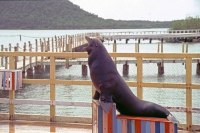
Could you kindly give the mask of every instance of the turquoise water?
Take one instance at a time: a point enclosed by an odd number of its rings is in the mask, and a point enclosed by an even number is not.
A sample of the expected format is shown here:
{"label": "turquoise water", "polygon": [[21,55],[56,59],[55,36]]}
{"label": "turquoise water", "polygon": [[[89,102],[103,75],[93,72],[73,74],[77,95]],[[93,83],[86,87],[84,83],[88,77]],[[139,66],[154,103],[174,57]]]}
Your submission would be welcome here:
{"label": "turquoise water", "polygon": [[[30,41],[34,44],[35,39],[38,39],[42,37],[51,37],[63,35],[70,35],[78,33],[93,32],[99,31],[103,32],[114,31],[137,31],[135,30],[129,30],[124,30],[60,30],[53,30],[49,31],[37,30],[36,31],[26,30],[21,31],[15,30],[0,30],[0,44],[8,45],[10,43],[14,44],[19,43],[22,47],[24,42]],[[165,71],[164,75],[157,75],[157,64],[143,64],[143,82],[160,82],[181,83],[185,83],[185,65],[179,64],[174,64],[165,64]],[[154,102],[164,106],[177,106],[186,107],[186,89],[175,89],[167,88],[169,89],[159,88],[143,88],[143,99]],[[80,101],[91,102],[91,86],[63,85],[56,85],[56,100],[61,101]],[[35,84],[37,85],[29,85],[25,84],[27,85],[23,85],[23,89],[16,92],[16,99],[28,99],[45,100],[49,100],[49,85]],[[81,74],[81,66],[73,66],[68,69],[65,68],[65,66],[56,66],[56,79],[81,80],[90,80],[90,76],[83,77]],[[76,116],[91,117],[91,108],[85,107],[76,107],[56,106],[56,114],[66,116]],[[49,106],[39,105],[16,105],[15,108],[16,113],[39,114],[49,114]],[[148,40],[141,40],[140,48],[140,52],[146,52],[148,53],[157,52],[157,46],[158,40],[153,40],[151,45]],[[135,52],[135,45],[134,47],[135,40],[130,40],[129,44],[125,44],[125,40],[117,41],[117,52]],[[178,43],[164,43],[164,53],[182,53],[182,44]],[[126,77],[122,77],[127,81],[136,81],[137,75],[136,76],[137,69],[134,64],[129,64],[129,75]],[[193,99],[193,107],[200,108],[200,99],[199,101],[200,94],[200,90],[192,90]],[[196,64],[192,64],[192,82],[200,84],[200,76],[196,74]],[[189,53],[200,53],[200,43],[193,43],[189,45]],[[49,78],[49,68],[45,68],[41,73],[35,74],[33,78]],[[178,113],[172,112],[178,118],[181,123],[185,123],[185,113]],[[109,52],[112,52],[113,45],[113,41],[106,41],[105,46]],[[193,114],[193,124],[200,124],[200,114]],[[5,104],[0,104],[0,112],[8,112],[8,106]],[[8,92],[4,91],[0,91],[0,97],[4,98],[8,97]],[[118,64],[117,69],[122,76],[122,65]],[[136,94],[137,91],[135,87],[131,87],[132,91]],[[147,29],[150,30],[161,30],[165,31],[166,29]],[[22,35],[22,41],[19,40],[19,35]]]}

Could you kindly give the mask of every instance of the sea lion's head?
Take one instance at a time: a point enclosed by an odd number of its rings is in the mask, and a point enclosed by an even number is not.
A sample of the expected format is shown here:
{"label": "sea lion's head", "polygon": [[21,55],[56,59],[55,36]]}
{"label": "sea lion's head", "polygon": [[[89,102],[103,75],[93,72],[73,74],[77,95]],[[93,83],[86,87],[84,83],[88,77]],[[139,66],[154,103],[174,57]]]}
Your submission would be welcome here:
{"label": "sea lion's head", "polygon": [[103,40],[96,38],[91,38],[87,36],[85,36],[86,41],[87,39],[88,45],[87,47],[84,47],[84,50],[87,51],[88,55],[90,55],[92,51],[94,51],[98,49],[101,49],[103,47],[104,49],[103,43],[102,45]]}

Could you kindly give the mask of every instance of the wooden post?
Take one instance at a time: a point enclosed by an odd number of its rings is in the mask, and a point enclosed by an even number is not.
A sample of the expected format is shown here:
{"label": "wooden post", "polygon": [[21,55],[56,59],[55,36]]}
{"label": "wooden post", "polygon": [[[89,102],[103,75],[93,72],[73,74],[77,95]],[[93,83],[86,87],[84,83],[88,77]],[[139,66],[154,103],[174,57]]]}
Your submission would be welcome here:
{"label": "wooden post", "polygon": [[158,45],[157,52],[160,53],[160,42],[158,42]]}
{"label": "wooden post", "polygon": [[[50,99],[51,101],[55,101],[55,83],[52,83],[55,79],[55,72],[56,74],[55,69],[55,57],[52,57],[51,55],[50,60],[50,79],[52,82],[51,81],[50,88]],[[55,117],[56,111],[55,105],[51,104],[53,105],[50,105],[50,121],[53,122],[55,121]]]}
{"label": "wooden post", "polygon": [[43,43],[44,47],[44,52],[47,52],[47,45],[45,37],[43,40],[45,41]]}
{"label": "wooden post", "polygon": [[75,41],[74,36],[73,34],[71,40],[72,38],[71,42],[72,40],[72,49],[75,48]]}
{"label": "wooden post", "polygon": [[58,38],[59,42],[59,52],[61,52],[61,51],[62,45],[61,47],[62,43],[61,45],[62,42],[60,37]]}
{"label": "wooden post", "polygon": [[64,50],[62,49],[63,45],[63,37],[61,35],[60,40],[60,45],[61,43],[60,47],[61,51],[59,52],[61,52]]}
{"label": "wooden post", "polygon": [[[17,69],[17,56],[15,56],[15,65],[14,69]],[[14,52],[17,52],[17,47],[14,47]]]}
{"label": "wooden post", "polygon": [[[163,53],[163,40],[161,43],[161,53]],[[161,60],[161,66],[164,67],[163,58]],[[164,68],[163,67],[163,69],[164,69]]]}
{"label": "wooden post", "polygon": [[[185,43],[183,41],[182,44],[182,53],[184,53],[185,52],[184,47]],[[184,63],[181,64],[184,65]],[[186,67],[185,66],[185,68],[186,68]]]}
{"label": "wooden post", "polygon": [[160,75],[164,74],[164,65],[161,64],[163,64],[162,60],[160,63],[157,63],[158,69],[158,74]]}
{"label": "wooden post", "polygon": [[60,40],[60,52],[64,51],[63,50],[62,48],[63,46],[63,37],[61,35]]}
{"label": "wooden post", "polygon": [[47,52],[50,51],[50,41],[48,37],[47,46]]}
{"label": "wooden post", "polygon": [[79,45],[80,47],[81,44],[81,35],[80,33],[78,37]]}
{"label": "wooden post", "polygon": [[[186,107],[188,108],[192,108],[192,90],[191,86],[192,82],[192,58],[188,57],[186,57]],[[192,130],[192,112],[188,111],[187,110],[186,114],[187,130],[190,131]]]}
{"label": "wooden post", "polygon": [[56,52],[58,52],[58,42],[57,44],[58,40],[57,42],[57,37],[55,35],[55,42]]}
{"label": "wooden post", "polygon": [[77,42],[77,48],[79,45],[79,35],[78,33],[76,38]]}
{"label": "wooden post", "polygon": [[62,44],[62,52],[66,51],[65,50],[65,44],[64,46],[65,42],[65,39],[63,35]]}
{"label": "wooden post", "polygon": [[[67,41],[68,41],[68,36],[66,34],[65,45],[65,51],[68,52],[69,52],[69,45]],[[68,47],[68,48],[67,49],[67,47]]]}
{"label": "wooden post", "polygon": [[[35,41],[36,47],[35,52],[38,52],[38,42],[36,38]],[[37,67],[38,58],[39,57],[35,56],[36,65]]]}
{"label": "wooden post", "polygon": [[196,70],[196,74],[200,75],[200,63],[197,63]]}
{"label": "wooden post", "polygon": [[[10,103],[9,104],[9,120],[13,120],[14,118],[15,108],[14,104]],[[9,56],[9,69],[15,69],[15,61],[14,56]],[[9,90],[9,99],[11,100],[15,99],[15,90]]]}
{"label": "wooden post", "polygon": [[128,76],[129,72],[129,66],[127,62],[126,60],[126,62],[123,66],[123,76]]}
{"label": "wooden post", "polygon": [[[113,47],[113,52],[117,52],[117,49],[116,40],[114,40]],[[116,66],[117,61],[116,63],[117,59],[117,57],[112,58],[114,59],[114,62]]]}
{"label": "wooden post", "polygon": [[74,38],[74,45],[76,49],[77,46],[77,35],[75,33]]}
{"label": "wooden post", "polygon": [[[4,62],[3,63],[4,59],[3,61],[4,57],[5,56],[1,56],[1,66],[3,66]],[[5,50],[4,49],[4,45],[1,45],[1,51]]]}
{"label": "wooden post", "polygon": [[52,52],[54,52],[54,41],[52,37]]}
{"label": "wooden post", "polygon": [[188,42],[186,42],[186,53],[188,53]]}
{"label": "wooden post", "polygon": [[86,65],[82,65],[82,76],[87,76],[87,72],[88,74],[87,70],[87,66]]}
{"label": "wooden post", "polygon": [[[5,69],[8,69],[8,58],[9,57],[5,56]],[[8,50],[8,48],[5,48],[6,53]]]}
{"label": "wooden post", "polygon": [[[42,41],[41,46],[41,52],[44,52],[44,43]],[[45,57],[41,56],[41,63],[40,65],[42,68],[43,64],[43,58]]]}
{"label": "wooden post", "polygon": [[143,93],[143,92],[141,84],[143,80],[142,78],[143,76],[143,68],[142,70],[143,66],[142,61],[142,57],[138,56],[140,57],[137,57],[137,97],[141,99],[143,99],[143,95],[142,97]]}
{"label": "wooden post", "polygon": [[182,53],[184,53],[184,42],[182,42]]}
{"label": "wooden post", "polygon": [[[164,67],[163,58],[161,58],[161,62],[157,63],[158,69],[158,74],[160,75],[164,74]],[[158,51],[156,52],[160,53],[163,53],[163,39],[160,44],[160,42],[158,42]]]}
{"label": "wooden post", "polygon": [[[69,69],[69,57],[67,57],[66,60],[66,68]],[[69,52],[69,45],[70,44],[66,45],[66,52]]]}
{"label": "wooden post", "polygon": [[11,47],[12,49],[11,43],[9,43],[9,52],[11,52]]}
{"label": "wooden post", "polygon": [[72,52],[73,52],[72,49],[73,48],[72,44],[73,46],[72,41],[72,36],[67,37],[69,38],[69,51]]}
{"label": "wooden post", "polygon": [[[23,71],[21,72],[25,73],[26,69],[25,71],[25,66],[26,56],[23,56]],[[23,53],[24,52],[26,52],[26,43],[24,43]]]}
{"label": "wooden post", "polygon": [[60,41],[59,43],[59,37],[57,37],[57,52],[59,52],[59,47],[60,43],[59,45]]}
{"label": "wooden post", "polygon": [[150,37],[149,43],[152,43],[152,39]]}
{"label": "wooden post", "polygon": [[139,49],[138,45],[139,47],[138,43],[135,43],[135,53],[136,53],[140,52],[137,50]]}
{"label": "wooden post", "polygon": [[[17,46],[17,51],[19,51],[19,43],[17,43],[16,48]],[[17,63],[19,60],[18,56],[17,55],[16,57]]]}
{"label": "wooden post", "polygon": [[[29,59],[30,68],[32,69],[32,56],[30,56]],[[29,40],[28,44],[29,42],[29,52],[32,52],[32,45]]]}
{"label": "wooden post", "polygon": [[163,43],[161,41],[161,53],[163,53]]}

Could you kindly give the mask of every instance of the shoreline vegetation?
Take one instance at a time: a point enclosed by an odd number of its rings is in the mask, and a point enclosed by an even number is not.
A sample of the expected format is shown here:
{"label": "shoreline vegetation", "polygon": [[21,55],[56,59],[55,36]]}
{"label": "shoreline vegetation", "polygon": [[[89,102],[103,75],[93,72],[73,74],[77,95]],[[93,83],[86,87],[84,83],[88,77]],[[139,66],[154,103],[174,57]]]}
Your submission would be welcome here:
{"label": "shoreline vegetation", "polygon": [[[181,30],[196,29],[200,29],[200,20],[199,16],[195,16],[197,17],[186,17],[185,20],[181,21],[177,21],[173,22],[172,27],[171,26],[170,30]],[[200,42],[200,36],[196,38],[184,38],[186,39],[182,38],[170,39],[166,40],[167,42],[178,43],[186,41],[189,42]],[[192,32],[195,33],[195,30]],[[180,32],[182,31],[178,32],[178,33],[182,33]]]}

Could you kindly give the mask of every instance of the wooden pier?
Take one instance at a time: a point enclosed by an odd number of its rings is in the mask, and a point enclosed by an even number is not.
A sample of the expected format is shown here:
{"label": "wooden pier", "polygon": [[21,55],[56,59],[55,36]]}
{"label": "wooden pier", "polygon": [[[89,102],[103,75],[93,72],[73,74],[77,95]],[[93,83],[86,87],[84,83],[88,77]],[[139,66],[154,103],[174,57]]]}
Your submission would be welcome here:
{"label": "wooden pier", "polygon": [[[128,44],[128,40],[133,39],[137,39],[138,43],[135,43],[135,53],[140,52],[139,44],[140,44],[140,39],[149,39],[150,41],[153,39],[160,39],[161,42],[158,42],[158,47],[157,49],[158,53],[163,53],[163,39],[168,38],[185,38],[189,37],[200,38],[200,29],[195,30],[176,31],[158,32],[155,33],[152,31],[128,32],[96,33],[90,33],[80,34],[69,36],[57,36],[50,38],[36,39],[34,45],[30,41],[26,44],[25,42],[23,48],[20,48],[18,43],[15,47],[12,47],[10,43],[8,48],[4,48],[1,44],[1,51],[13,51],[18,52],[16,51],[31,52],[83,52],[83,46],[87,45],[84,38],[87,34],[87,36],[100,38],[104,40],[114,40],[113,47],[113,52],[116,52],[117,46],[116,40],[120,40],[124,39]],[[15,69],[20,69],[24,72],[33,73],[33,71],[40,71],[43,65],[50,65],[50,61],[48,56],[46,57],[42,56],[28,57],[24,56],[19,59],[21,57],[16,57],[15,62]],[[82,65],[82,75],[87,75],[87,59],[72,59],[63,57],[56,60],[56,65],[64,65],[68,68],[73,65]],[[143,59],[143,63],[156,63],[158,67],[158,74],[164,74],[164,63],[180,63],[184,64],[186,60],[182,59],[164,59],[166,60],[160,59]],[[112,58],[116,64],[124,64],[123,73],[126,77],[129,71],[128,66],[130,64],[137,64],[136,59],[120,58]],[[5,68],[9,68],[9,64],[8,57],[1,56],[1,67],[7,69]],[[199,59],[193,59],[192,62],[197,64],[196,73],[200,75],[200,63]],[[182,42],[182,52],[187,54],[188,48],[188,42]]]}
{"label": "wooden pier", "polygon": [[[91,86],[93,95],[94,93],[94,88],[90,80],[70,80],[56,79],[55,73],[56,71],[56,65],[64,65],[68,68],[72,65],[82,65],[84,74],[87,73],[87,58],[88,56],[86,52],[73,52],[73,49],[78,47],[85,43],[84,36],[87,35],[93,37],[103,38],[103,33],[93,33],[89,34],[84,34],[72,36],[65,36],[63,41],[63,37],[54,37],[50,39],[42,39],[35,41],[35,45],[28,43],[28,49],[24,43],[23,49],[17,46],[6,48],[4,46],[0,53],[1,59],[1,67],[8,69],[21,69],[25,72],[33,71],[35,66],[50,65],[50,79],[22,79],[22,84],[43,84],[50,85],[50,89],[49,100],[15,99],[15,91],[11,90],[9,92],[9,98],[0,98],[0,103],[9,104],[9,109],[8,113],[0,113],[0,120],[23,120],[59,122],[64,122],[80,124],[83,123],[88,124],[92,124],[92,118],[75,117],[57,116],[56,113],[56,106],[72,106],[91,107],[92,103],[90,102],[58,101],[56,99],[56,85],[64,84],[65,85],[72,85]],[[131,53],[117,53],[116,48],[117,44],[115,39],[120,39],[115,34],[112,38],[114,42],[113,45],[113,52],[109,53],[111,57],[116,64],[124,64],[124,75],[128,74],[128,64],[135,64],[137,74],[136,81],[127,81],[126,83],[131,87],[135,87],[137,90],[137,97],[143,99],[143,87],[149,88],[180,89],[185,90],[185,107],[165,107],[172,112],[182,112],[186,113],[185,117],[187,123],[180,123],[177,128],[189,131],[200,131],[200,123],[194,124],[192,120],[192,113],[200,113],[200,108],[193,107],[192,90],[200,90],[200,83],[192,83],[192,63],[197,63],[197,75],[200,71],[200,66],[199,61],[200,57],[200,53],[188,53],[183,50],[183,53],[162,53],[163,43],[161,42],[158,43],[158,53],[140,53],[139,48],[139,43],[135,43],[135,52]],[[185,83],[173,83],[165,82],[161,83],[147,82],[143,81],[143,63],[153,63],[157,64],[159,74],[163,74],[164,70],[164,63],[180,63],[184,65],[185,69]],[[15,112],[15,104],[47,105],[49,106],[49,116],[41,115],[19,114]],[[196,33],[189,33],[190,37],[200,37],[200,32]],[[185,37],[186,34],[179,33],[181,35],[170,35],[170,37]],[[133,36],[119,35],[125,39],[128,39],[124,37],[129,37],[129,39],[134,39]],[[183,46],[188,45],[188,43],[184,41]],[[153,38],[151,34],[148,38]],[[109,37],[105,35],[104,38]],[[76,41],[80,39],[82,41]]]}

